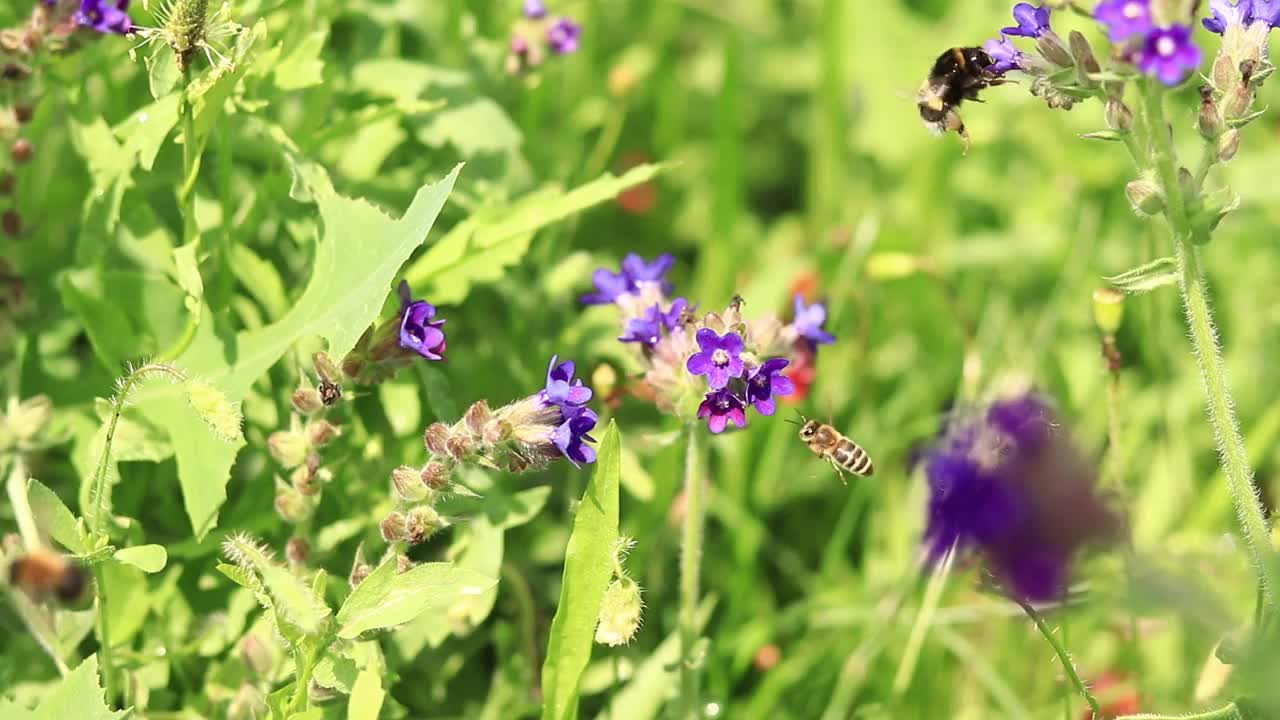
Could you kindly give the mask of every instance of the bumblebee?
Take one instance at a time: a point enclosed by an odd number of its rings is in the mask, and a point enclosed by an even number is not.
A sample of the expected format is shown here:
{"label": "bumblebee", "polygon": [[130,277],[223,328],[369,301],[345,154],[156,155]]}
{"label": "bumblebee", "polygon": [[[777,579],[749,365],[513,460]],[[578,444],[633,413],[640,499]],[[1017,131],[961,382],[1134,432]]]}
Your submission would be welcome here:
{"label": "bumblebee", "polygon": [[842,481],[847,483],[844,476],[845,470],[857,476],[870,477],[874,472],[874,465],[868,453],[856,443],[837,430],[834,426],[801,417],[804,422],[799,432],[800,437],[813,453],[828,461],[838,472]]}
{"label": "bumblebee", "polygon": [[85,569],[64,556],[45,549],[38,549],[15,559],[9,567],[9,580],[11,585],[24,591],[33,601],[40,602],[52,596],[64,604],[74,605],[84,599],[90,584],[89,575]]}
{"label": "bumblebee", "polygon": [[952,47],[937,58],[926,81],[921,86],[916,97],[920,116],[926,127],[935,134],[942,134],[948,131],[955,131],[960,135],[967,149],[970,137],[957,110],[964,100],[980,101],[978,94],[982,89],[1005,83],[1003,79],[988,70],[996,63],[991,56],[979,47]]}

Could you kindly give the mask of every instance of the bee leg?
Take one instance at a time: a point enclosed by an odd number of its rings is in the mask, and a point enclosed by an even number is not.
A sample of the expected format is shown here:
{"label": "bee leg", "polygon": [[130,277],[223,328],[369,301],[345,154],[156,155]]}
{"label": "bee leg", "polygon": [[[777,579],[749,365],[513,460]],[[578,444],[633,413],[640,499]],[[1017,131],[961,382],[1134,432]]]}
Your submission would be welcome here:
{"label": "bee leg", "polygon": [[842,468],[832,460],[828,459],[828,461],[836,471],[841,480],[841,481],[846,487],[848,484],[845,474]]}
{"label": "bee leg", "polygon": [[970,137],[964,124],[958,112],[953,109],[950,109],[943,121],[947,130],[955,131],[962,139],[964,147],[964,152],[966,155],[970,145]]}

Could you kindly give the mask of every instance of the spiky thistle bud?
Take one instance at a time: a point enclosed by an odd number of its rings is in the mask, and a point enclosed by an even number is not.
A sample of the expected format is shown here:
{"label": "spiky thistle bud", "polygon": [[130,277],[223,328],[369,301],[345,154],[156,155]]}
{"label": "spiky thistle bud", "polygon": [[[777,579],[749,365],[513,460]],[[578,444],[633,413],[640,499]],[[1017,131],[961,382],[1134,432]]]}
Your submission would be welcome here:
{"label": "spiky thistle bud", "polygon": [[188,400],[191,406],[219,439],[229,443],[238,443],[242,438],[241,426],[242,420],[239,403],[230,401],[223,392],[208,382],[201,379],[191,379],[184,384]]}
{"label": "spiky thistle bud", "polygon": [[431,490],[437,491],[442,489],[447,486],[449,482],[450,472],[448,466],[441,462],[437,461],[430,461],[423,468],[420,474],[420,479],[422,484]]}
{"label": "spiky thistle bud", "polygon": [[642,622],[643,603],[640,586],[628,577],[614,580],[608,587],[601,602],[598,623],[595,635],[595,642],[611,646],[626,645],[634,636]]}
{"label": "spiky thistle bud", "polygon": [[451,434],[449,426],[442,422],[436,422],[427,427],[424,433],[424,445],[428,451],[435,455],[442,456],[447,454],[447,449],[446,444]]}
{"label": "spiky thistle bud", "polygon": [[273,432],[268,438],[268,449],[273,458],[282,466],[287,469],[291,469],[303,464],[307,459],[310,452],[310,447],[306,435],[295,430]]}
{"label": "spiky thistle bud", "polygon": [[380,532],[382,537],[385,542],[390,543],[402,541],[407,539],[406,530],[406,518],[404,514],[397,511],[393,511],[386,516],[381,522],[379,526]]}
{"label": "spiky thistle bud", "polygon": [[396,495],[402,500],[409,502],[419,502],[427,498],[429,489],[422,479],[422,473],[407,465],[400,465],[392,471],[391,476],[392,482]]}
{"label": "spiky thistle bud", "polygon": [[174,51],[178,68],[184,74],[191,66],[191,62],[197,53],[203,53],[211,66],[230,64],[220,51],[222,41],[238,33],[241,27],[230,18],[231,8],[229,3],[224,2],[211,13],[209,0],[168,0],[157,9],[155,17],[160,26],[153,28],[136,28],[135,32],[144,38],[144,43],[161,42],[170,46]]}
{"label": "spiky thistle bud", "polygon": [[427,540],[437,531],[449,525],[430,505],[421,505],[410,510],[405,521],[405,529],[406,539],[412,544],[419,544]]}

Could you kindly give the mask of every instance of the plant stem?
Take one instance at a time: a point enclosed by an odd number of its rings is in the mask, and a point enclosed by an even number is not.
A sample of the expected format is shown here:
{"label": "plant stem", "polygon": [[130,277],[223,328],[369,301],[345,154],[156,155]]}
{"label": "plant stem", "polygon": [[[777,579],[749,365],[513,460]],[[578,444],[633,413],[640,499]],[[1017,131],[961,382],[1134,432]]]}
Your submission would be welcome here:
{"label": "plant stem", "polygon": [[106,702],[109,708],[114,706],[115,691],[112,652],[106,594],[104,588],[105,575],[102,564],[96,564],[93,570],[97,608],[95,623],[99,645],[99,666],[101,672]]}
{"label": "plant stem", "polygon": [[1042,615],[1030,604],[1016,597],[1013,600],[1020,606],[1032,620],[1039,631],[1053,648],[1070,680],[1089,705],[1095,719],[1103,718],[1098,702],[1081,679],[1075,668],[1069,652],[1048,627]]}
{"label": "plant stem", "polygon": [[1234,703],[1229,703],[1222,708],[1201,713],[1180,715],[1146,714],[1139,714],[1119,716],[1116,720],[1245,720],[1245,716],[1240,711]]}
{"label": "plant stem", "polygon": [[1253,484],[1253,475],[1235,414],[1234,403],[1217,339],[1206,287],[1179,183],[1177,166],[1163,112],[1163,95],[1153,82],[1144,87],[1145,108],[1153,127],[1156,166],[1166,195],[1166,217],[1173,235],[1181,290],[1195,356],[1206,392],[1209,418],[1213,426],[1223,468],[1251,564],[1270,606],[1277,607],[1277,589],[1280,585],[1270,543],[1270,534],[1261,503]]}
{"label": "plant stem", "polygon": [[[183,70],[184,89],[180,105],[183,127],[183,174],[178,199],[183,221],[183,246],[192,245],[199,242],[199,231],[195,206],[195,187],[199,172],[201,157],[201,148],[197,145],[194,106],[190,96],[192,74],[189,62]],[[172,361],[185,352],[194,339],[201,319],[202,306],[189,306],[187,321],[182,334],[173,345],[157,356],[162,361]]]}
{"label": "plant stem", "polygon": [[288,707],[288,715],[308,709],[309,705],[309,687],[313,673],[317,654],[309,649],[295,650],[295,666],[296,686]]}
{"label": "plant stem", "polygon": [[685,508],[681,562],[679,622],[681,645],[681,661],[680,665],[681,687],[680,700],[681,710],[680,717],[684,720],[699,718],[699,674],[701,662],[692,656],[700,635],[698,619],[699,581],[705,520],[704,498],[706,481],[699,471],[698,424],[690,423],[685,430],[687,437],[684,480]]}

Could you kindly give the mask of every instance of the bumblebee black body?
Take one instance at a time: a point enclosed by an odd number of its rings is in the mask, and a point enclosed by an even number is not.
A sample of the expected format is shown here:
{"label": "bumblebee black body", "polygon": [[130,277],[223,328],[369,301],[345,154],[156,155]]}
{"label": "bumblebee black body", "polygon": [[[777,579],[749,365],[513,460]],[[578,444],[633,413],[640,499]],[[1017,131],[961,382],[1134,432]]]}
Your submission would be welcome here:
{"label": "bumblebee black body", "polygon": [[968,134],[958,112],[959,105],[965,100],[979,101],[978,93],[985,88],[1003,83],[1003,79],[988,71],[995,63],[989,54],[979,47],[954,47],[941,54],[934,63],[928,78],[920,88],[917,98],[918,109],[923,122],[932,132],[939,134],[954,130],[968,143]]}

